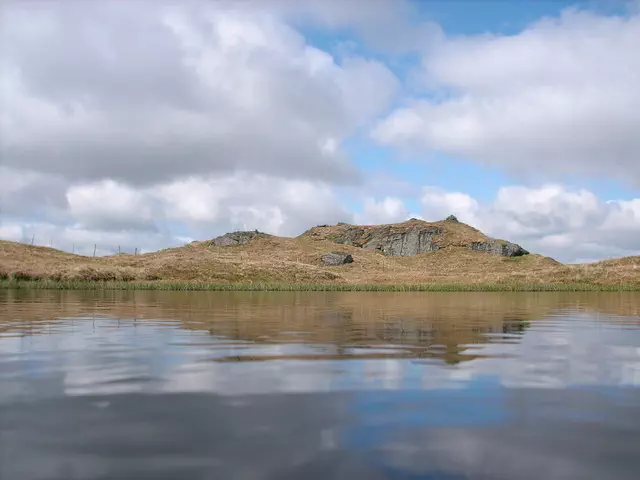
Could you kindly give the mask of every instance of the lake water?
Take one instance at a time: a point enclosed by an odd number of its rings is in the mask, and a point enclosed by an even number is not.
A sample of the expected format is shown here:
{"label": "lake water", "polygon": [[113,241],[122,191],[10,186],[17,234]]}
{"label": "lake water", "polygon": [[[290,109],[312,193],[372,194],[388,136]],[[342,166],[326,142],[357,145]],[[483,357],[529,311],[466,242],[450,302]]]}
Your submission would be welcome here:
{"label": "lake water", "polygon": [[301,293],[0,291],[0,476],[2,480],[59,479],[600,479],[640,479],[640,293]]}

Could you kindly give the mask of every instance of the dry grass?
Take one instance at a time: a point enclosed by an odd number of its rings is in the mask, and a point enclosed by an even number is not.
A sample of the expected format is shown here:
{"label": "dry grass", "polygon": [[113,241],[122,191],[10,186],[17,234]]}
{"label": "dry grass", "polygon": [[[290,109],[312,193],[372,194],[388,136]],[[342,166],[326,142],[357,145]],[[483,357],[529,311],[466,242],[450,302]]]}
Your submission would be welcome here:
{"label": "dry grass", "polygon": [[104,291],[122,290],[127,291],[163,291],[272,292],[640,292],[640,284],[553,283],[518,283],[514,282],[492,283],[387,283],[368,284],[348,283],[286,283],[282,282],[218,283],[198,281],[170,281],[166,280],[146,281],[88,280],[65,280],[38,279],[34,280],[0,280],[0,289],[21,290],[81,290]]}
{"label": "dry grass", "polygon": [[[141,255],[126,254],[95,258],[75,255],[50,248],[0,241],[0,277],[15,280],[96,281],[119,282],[147,282],[151,281],[224,285],[230,284],[367,285],[502,285],[508,290],[510,285],[562,285],[640,286],[640,256],[583,265],[563,265],[549,258],[533,254],[520,257],[506,258],[472,251],[459,245],[486,238],[482,233],[466,225],[447,223],[440,242],[447,248],[413,257],[387,257],[377,252],[331,242],[328,238],[340,226],[315,228],[296,238],[263,237],[242,246],[210,247],[207,242],[197,242],[184,246]],[[321,265],[320,256],[329,251],[343,251],[353,255],[354,263],[336,267]]]}

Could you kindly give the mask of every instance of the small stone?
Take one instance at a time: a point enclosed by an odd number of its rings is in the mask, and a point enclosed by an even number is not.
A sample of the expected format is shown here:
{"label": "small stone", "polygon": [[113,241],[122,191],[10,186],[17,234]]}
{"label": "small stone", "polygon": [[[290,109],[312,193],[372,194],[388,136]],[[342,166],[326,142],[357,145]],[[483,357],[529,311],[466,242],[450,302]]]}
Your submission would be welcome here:
{"label": "small stone", "polygon": [[333,252],[325,254],[321,257],[322,262],[326,265],[335,266],[342,265],[350,263],[353,263],[353,259],[352,255],[346,253],[336,252]]}

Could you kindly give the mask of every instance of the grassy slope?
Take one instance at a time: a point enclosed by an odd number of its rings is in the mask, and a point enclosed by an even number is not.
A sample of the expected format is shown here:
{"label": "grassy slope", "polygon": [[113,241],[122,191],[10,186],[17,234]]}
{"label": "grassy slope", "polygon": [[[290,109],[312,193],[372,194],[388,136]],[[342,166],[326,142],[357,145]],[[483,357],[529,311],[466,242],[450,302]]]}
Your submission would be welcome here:
{"label": "grassy slope", "polygon": [[[127,254],[95,258],[76,255],[45,247],[30,246],[13,242],[0,241],[0,275],[29,279],[48,279],[68,281],[94,280],[147,282],[151,281],[172,282],[175,288],[197,282],[221,284],[237,283],[248,284],[293,284],[309,286],[313,284],[370,285],[446,284],[469,285],[513,284],[534,285],[563,284],[567,286],[588,284],[609,285],[640,285],[640,257],[631,257],[585,265],[563,265],[549,258],[533,254],[521,257],[505,258],[469,250],[461,245],[486,238],[482,233],[464,224],[440,223],[446,227],[439,241],[447,248],[413,257],[386,257],[374,251],[334,243],[328,239],[339,227],[314,228],[297,238],[270,237],[260,238],[244,246],[210,248],[209,242],[197,242],[184,246],[136,256]],[[354,263],[337,267],[321,266],[320,255],[331,251],[344,251],[352,254]]]}

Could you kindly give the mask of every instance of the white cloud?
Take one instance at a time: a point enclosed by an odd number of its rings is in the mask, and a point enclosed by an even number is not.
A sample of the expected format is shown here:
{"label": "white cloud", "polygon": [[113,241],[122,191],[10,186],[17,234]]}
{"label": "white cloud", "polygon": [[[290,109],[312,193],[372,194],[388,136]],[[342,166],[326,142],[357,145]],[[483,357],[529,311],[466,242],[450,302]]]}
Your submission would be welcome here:
{"label": "white cloud", "polygon": [[154,202],[143,193],[125,185],[119,184],[111,180],[107,180],[93,184],[77,185],[68,188],[66,195],[69,206],[69,212],[72,217],[88,228],[119,230],[117,229],[156,230],[155,221],[162,221],[160,208],[154,208]]}
{"label": "white cloud", "polygon": [[93,254],[93,244],[100,245],[99,253],[112,253],[121,248],[149,251],[184,243],[185,238],[205,239],[233,230],[255,229],[272,234],[291,236],[300,234],[315,223],[334,223],[353,220],[352,214],[342,207],[332,188],[327,184],[305,180],[292,180],[245,172],[217,177],[192,177],[150,187],[136,188],[111,180],[70,186],[67,191],[68,207],[61,222],[55,223],[48,219],[41,221],[4,221],[0,231],[0,238],[29,242],[34,234],[38,244]]}
{"label": "white cloud", "polygon": [[637,51],[640,40],[640,16],[609,17],[568,9],[558,19],[543,19],[516,35],[483,35],[446,39],[424,56],[422,76],[428,99],[411,101],[391,114],[373,130],[373,138],[385,144],[464,156],[471,160],[504,167],[512,172],[531,174],[546,179],[553,175],[571,174],[600,175],[637,183],[640,173],[640,137],[636,134],[640,127],[640,91],[637,87],[640,76],[640,56]]}
{"label": "white cloud", "polygon": [[34,171],[16,169],[0,166],[0,215],[16,215],[32,213],[44,210],[54,211],[67,208],[65,193],[67,182],[58,175],[49,175]]}
{"label": "white cloud", "polygon": [[[3,51],[0,57],[0,157],[0,238],[30,240],[35,233],[38,243],[92,251],[95,242],[111,253],[120,246],[153,250],[194,238],[208,238],[233,229],[255,229],[281,235],[296,235],[317,222],[391,223],[417,216],[436,221],[452,214],[488,233],[522,243],[524,247],[566,260],[623,255],[639,251],[640,200],[606,202],[587,190],[570,190],[544,181],[563,172],[608,175],[631,181],[640,177],[639,162],[640,91],[636,86],[639,73],[640,16],[608,17],[570,10],[557,19],[542,20],[519,34],[445,38],[436,26],[421,23],[409,1],[375,0],[365,12],[358,6],[319,1],[155,2],[153,9],[143,0],[127,2],[6,2],[0,22]],[[348,30],[386,53],[423,49],[422,100],[409,102],[378,124],[374,135],[380,142],[450,153],[515,170],[531,171],[542,178],[540,188],[504,186],[489,205],[462,193],[431,187],[420,190],[415,183],[393,178],[383,165],[362,171],[346,157],[344,142],[367,130],[395,99],[398,81],[383,62],[354,54],[363,48],[342,48],[339,57],[311,45],[297,27],[311,24],[332,31]],[[354,216],[344,205],[338,191],[362,199],[362,211]],[[424,208],[417,214],[410,212],[401,199],[415,196]]]}
{"label": "white cloud", "polygon": [[[94,242],[105,252],[117,250],[117,245],[149,250],[179,243],[181,238],[208,238],[232,229],[255,228],[274,234],[296,235],[313,224],[353,219],[338,202],[334,185],[358,185],[362,176],[341,148],[345,138],[367,124],[390,103],[396,92],[397,80],[387,67],[378,61],[353,55],[338,59],[309,43],[288,21],[297,11],[285,3],[269,8],[259,2],[155,2],[153,9],[143,0],[128,2],[7,2],[0,18],[3,52],[0,58],[0,127],[1,131],[0,204],[3,238],[30,240],[35,233],[36,243],[92,252]],[[297,13],[324,11],[326,15],[341,15],[345,12],[309,2]],[[383,1],[374,8],[387,9],[392,4]]]}
{"label": "white cloud", "polygon": [[423,209],[423,215],[428,218],[435,220],[441,220],[452,214],[456,216],[460,221],[467,223],[473,223],[479,210],[479,206],[477,201],[468,195],[460,192],[448,192],[442,189],[435,187],[424,187],[421,202]]}
{"label": "white cloud", "polygon": [[35,245],[45,246],[85,255],[92,256],[95,244],[97,256],[117,253],[119,251],[133,254],[136,250],[140,253],[155,251],[165,248],[184,244],[181,238],[168,233],[128,230],[114,231],[84,228],[81,224],[60,225],[47,222],[23,221],[16,223],[6,220],[0,228],[0,239],[30,243],[33,239]]}
{"label": "white cloud", "polygon": [[232,230],[255,229],[277,235],[296,236],[315,224],[333,224],[342,221],[364,224],[379,224],[399,222],[415,217],[431,221],[441,220],[450,214],[492,236],[516,242],[532,252],[551,256],[565,262],[591,261],[607,258],[640,254],[640,199],[604,201],[588,190],[571,190],[554,183],[535,188],[513,185],[500,188],[491,203],[484,203],[463,192],[453,192],[434,187],[424,187],[419,198],[421,209],[417,214],[410,212],[401,198],[390,196],[379,199],[364,197],[361,212],[355,214],[346,209],[331,187],[321,182],[290,180],[245,172],[219,177],[194,177],[140,189],[110,181],[69,187],[67,194],[70,207],[62,223],[5,220],[0,227],[0,238],[29,242],[34,234],[37,243],[92,254],[94,244],[98,244],[98,254],[129,250],[149,251],[186,243],[185,238],[206,239]]}
{"label": "white cloud", "polygon": [[351,215],[341,205],[333,190],[326,183],[303,180],[289,180],[276,177],[241,172],[224,177],[196,178],[180,180],[159,187],[151,194],[162,201],[168,218],[190,224],[197,230],[208,229],[219,233],[231,229],[257,229],[271,234],[288,235],[298,235],[314,223],[333,223],[352,219]]}
{"label": "white cloud", "polygon": [[402,53],[421,50],[437,40],[442,34],[441,28],[435,23],[422,20],[419,10],[419,5],[410,0],[367,0],[365,9],[361,1],[307,0],[293,2],[289,0],[246,0],[244,4],[270,11],[277,10],[296,25],[310,25],[336,31],[348,30],[353,32],[371,47],[384,52]]}
{"label": "white cloud", "polygon": [[410,216],[409,212],[405,206],[402,200],[396,197],[386,197],[378,202],[373,198],[365,198],[363,205],[363,211],[355,215],[354,221],[359,224],[384,224],[401,222],[407,220]]}
{"label": "white cloud", "polygon": [[[396,89],[397,79],[382,63],[354,56],[338,63],[331,55],[307,44],[305,38],[275,15],[260,9],[234,8],[232,4],[206,2],[160,3],[152,8],[143,0],[130,2],[46,2],[10,2],[3,8],[2,25],[5,53],[1,58],[3,102],[0,106],[0,125],[4,134],[0,149],[5,166],[57,173],[68,178],[93,181],[107,178],[140,184],[165,182],[178,176],[203,175],[240,169],[292,178],[311,178],[340,183],[358,182],[358,173],[339,146],[346,136],[367,123],[391,101]],[[40,46],[47,45],[46,56]]]}

